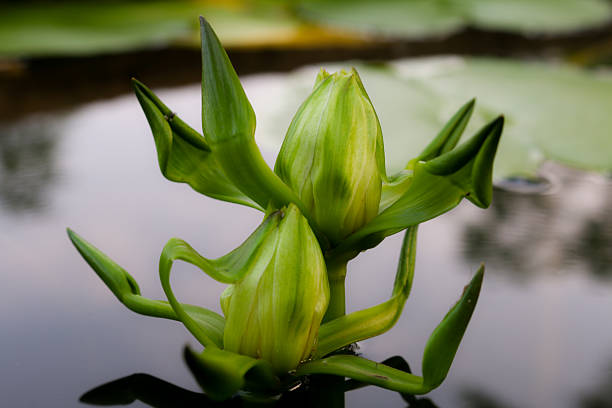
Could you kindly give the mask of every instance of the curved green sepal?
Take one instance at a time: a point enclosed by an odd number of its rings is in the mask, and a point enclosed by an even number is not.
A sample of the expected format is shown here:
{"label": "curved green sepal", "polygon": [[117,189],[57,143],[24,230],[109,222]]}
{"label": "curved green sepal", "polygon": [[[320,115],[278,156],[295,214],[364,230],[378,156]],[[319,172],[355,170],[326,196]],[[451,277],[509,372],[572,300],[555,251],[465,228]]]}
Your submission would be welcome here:
{"label": "curved green sepal", "polygon": [[504,118],[500,116],[486,125],[469,141],[455,149],[425,163],[424,168],[432,174],[446,176],[459,187],[466,191],[466,197],[476,205],[482,208],[486,208],[490,205],[492,196],[492,180],[493,164],[498,144],[503,130]]}
{"label": "curved green sepal", "polygon": [[205,349],[199,354],[192,351],[189,347],[185,347],[184,356],[188,366],[198,383],[208,396],[216,400],[226,400],[241,390],[246,390],[254,393],[265,394],[274,394],[280,390],[281,382],[274,374],[271,366],[267,361],[250,357],[219,349]]}
{"label": "curved green sepal", "polygon": [[[140,314],[180,321],[181,320],[168,302],[149,299],[141,296],[137,283],[131,275],[107,256],[70,229],[67,229],[69,238],[82,256],[118,299],[122,303],[131,310]],[[225,321],[223,317],[212,311],[194,305],[180,304],[183,311],[205,331],[212,342],[218,347],[222,347]]]}
{"label": "curved green sepal", "polygon": [[319,358],[349,344],[379,335],[387,331],[393,327],[400,316],[411,289],[414,273],[417,233],[418,226],[411,226],[406,230],[403,242],[391,298],[387,301],[376,306],[339,317],[322,325],[319,332],[319,341],[313,358]]}
{"label": "curved green sepal", "polygon": [[403,393],[418,394],[423,394],[429,392],[432,388],[424,384],[423,378],[379,363],[356,356],[344,355],[335,355],[323,359],[307,362],[299,366],[296,371],[296,375],[324,374],[348,377],[362,383],[374,385],[384,388]]}
{"label": "curved green sepal", "polygon": [[223,171],[217,160],[217,155],[213,153],[206,139],[175,115],[155,94],[139,81],[133,79],[132,81],[137,98],[144,112],[153,134],[156,146],[160,169],[162,173],[168,180],[186,183],[195,190],[210,197],[225,201],[246,205],[262,210],[260,206],[240,191]]}
{"label": "curved green sepal", "polygon": [[360,251],[376,246],[386,237],[413,225],[419,224],[442,214],[454,208],[465,197],[480,207],[486,207],[490,204],[492,193],[492,172],[495,155],[503,127],[503,117],[499,117],[483,127],[472,139],[462,145],[427,162],[415,162],[412,179],[404,194],[369,223],[346,239],[336,248],[327,254],[327,258],[351,259]]}
{"label": "curved green sepal", "polygon": [[298,206],[303,214],[308,217],[303,205],[292,190],[267,166],[254,140],[255,124],[255,115],[229,59],[219,40],[209,24],[204,18],[200,17],[202,52],[202,126],[205,137],[223,171],[234,185],[262,208],[267,208],[271,201],[276,209],[293,202]]}
{"label": "curved green sepal", "polygon": [[249,265],[256,261],[257,251],[269,233],[277,227],[282,216],[278,211],[269,215],[257,229],[241,246],[224,256],[212,260],[203,257],[184,241],[176,238],[170,239],[164,247],[159,262],[159,273],[163,289],[173,310],[186,327],[204,347],[219,346],[218,341],[212,341],[207,330],[199,325],[197,321],[192,318],[188,312],[176,298],[171,288],[170,281],[170,274],[173,262],[177,260],[181,260],[196,266],[217,281],[224,283],[233,283],[241,279],[249,269]]}
{"label": "curved green sepal", "polygon": [[404,170],[390,177],[387,181],[383,182],[379,212],[382,212],[400,198],[408,189],[412,180],[414,164],[420,161],[426,161],[437,157],[453,149],[459,141],[469,121],[474,109],[475,99],[472,99],[465,104],[455,113],[438,134],[425,148],[418,157],[410,161]]}
{"label": "curved green sepal", "polygon": [[484,266],[481,266],[465,289],[460,299],[450,310],[433,332],[430,337],[425,348],[422,365],[424,383],[432,389],[440,385],[445,378],[449,370],[460,343],[470,320],[478,299],[484,274]]}
{"label": "curved green sepal", "polygon": [[202,256],[197,252],[187,243],[181,239],[175,238],[170,239],[165,246],[161,257],[170,262],[177,260],[181,260],[198,267],[215,280],[224,283],[234,283],[241,279],[248,270],[251,263],[254,262],[257,251],[269,233],[279,226],[282,216],[280,212],[274,212],[265,218],[258,228],[237,248],[225,255],[216,259],[209,259]]}

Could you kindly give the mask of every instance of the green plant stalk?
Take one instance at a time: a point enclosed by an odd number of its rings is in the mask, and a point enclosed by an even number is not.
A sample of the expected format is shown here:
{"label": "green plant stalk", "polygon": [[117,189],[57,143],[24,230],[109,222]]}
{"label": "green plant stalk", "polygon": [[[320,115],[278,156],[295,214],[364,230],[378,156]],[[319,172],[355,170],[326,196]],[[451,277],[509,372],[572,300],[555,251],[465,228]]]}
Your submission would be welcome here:
{"label": "green plant stalk", "polygon": [[330,294],[330,299],[327,311],[323,319],[323,323],[333,320],[346,314],[345,289],[345,281],[347,269],[347,262],[340,262],[334,261],[326,263],[329,282]]}

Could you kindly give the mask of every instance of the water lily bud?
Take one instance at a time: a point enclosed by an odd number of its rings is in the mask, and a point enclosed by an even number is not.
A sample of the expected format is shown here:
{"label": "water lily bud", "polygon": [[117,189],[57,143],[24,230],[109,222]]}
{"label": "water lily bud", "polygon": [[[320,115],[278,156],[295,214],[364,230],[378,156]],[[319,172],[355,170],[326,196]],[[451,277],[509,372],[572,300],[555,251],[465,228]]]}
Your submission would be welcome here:
{"label": "water lily bud", "polygon": [[385,173],[383,140],[379,122],[371,102],[355,69],[349,73],[342,71],[332,74],[323,71],[318,75],[313,92],[298,110],[289,128],[276,162],[275,171],[285,183],[295,191],[316,223],[317,227],[335,244],[377,216],[381,194],[382,178]]}
{"label": "water lily bud", "polygon": [[237,353],[267,360],[278,374],[287,373],[312,354],[315,348],[319,327],[329,302],[329,289],[324,259],[317,240],[307,221],[295,205],[291,204],[285,209],[269,216],[276,217],[277,227],[267,235],[257,252],[253,254],[244,278],[226,289],[221,298],[221,305],[226,318],[224,334],[224,349]]}

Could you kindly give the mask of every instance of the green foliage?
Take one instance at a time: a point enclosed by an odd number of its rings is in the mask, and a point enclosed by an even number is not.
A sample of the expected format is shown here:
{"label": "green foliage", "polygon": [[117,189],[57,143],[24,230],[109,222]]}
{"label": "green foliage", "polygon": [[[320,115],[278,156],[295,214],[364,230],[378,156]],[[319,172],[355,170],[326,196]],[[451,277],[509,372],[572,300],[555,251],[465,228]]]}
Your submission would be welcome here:
{"label": "green foliage", "polygon": [[358,32],[399,37],[421,37],[448,34],[468,26],[486,29],[516,32],[531,34],[556,33],[582,30],[607,23],[612,16],[612,8],[606,0],[417,0],[300,0],[298,10],[301,16],[315,22],[335,27],[339,27]]}
{"label": "green foliage", "polygon": [[[198,382],[211,398],[225,400],[240,390],[266,395],[282,392],[303,375],[332,374],[406,393],[423,394],[438,386],[446,376],[475,307],[483,277],[482,268],[430,337],[423,357],[423,378],[355,356],[332,355],[344,346],[388,331],[398,320],[413,283],[417,225],[454,208],[464,197],[485,209],[491,202],[493,162],[504,123],[502,116],[492,119],[464,144],[458,144],[475,106],[473,100],[462,106],[424,150],[391,177],[386,175],[381,128],[374,109],[357,73],[319,74],[312,96],[305,102],[292,124],[276,167],[281,178],[266,165],[254,140],[255,115],[227,55],[209,24],[201,17],[202,55],[202,136],[173,114],[146,86],[134,80],[135,91],[153,133],[161,171],[169,180],[189,183],[196,191],[211,197],[250,206],[265,212],[261,225],[237,249],[217,259],[204,258],[182,239],[170,239],[161,253],[158,272],[168,303],[141,298],[135,279],[104,254],[69,229],[68,235],[79,252],[121,302],[137,313],[180,320],[205,349],[199,354],[186,349],[185,357]],[[345,315],[344,282],[348,261],[390,235],[406,229],[391,299],[375,307]],[[204,309],[180,303],[170,285],[172,265],[177,259],[192,264],[217,281],[230,284],[220,298],[224,317]],[[343,228],[347,217],[355,217],[348,230]],[[312,188],[312,195],[302,193],[304,188]],[[293,183],[293,177],[306,182]],[[320,216],[328,210],[333,216]],[[359,185],[365,179],[366,189]]]}
{"label": "green foliage", "polygon": [[197,46],[197,25],[192,17],[202,14],[214,22],[225,43],[236,45],[257,45],[263,43],[274,43],[277,37],[294,35],[300,24],[281,7],[262,1],[240,1],[227,5],[217,1],[161,0],[148,1],[126,0],[79,2],[75,0],[58,2],[25,2],[2,6],[0,17],[0,56],[30,57],[54,55],[86,55],[154,48],[171,44],[179,46]]}
{"label": "green foliage", "polygon": [[[152,48],[170,45],[197,45],[197,27],[193,21],[193,15],[203,14],[214,24],[224,44],[234,46],[269,46],[325,43],[334,38],[343,41],[358,41],[365,35],[372,40],[382,35],[407,38],[438,36],[451,33],[467,26],[528,34],[559,34],[593,28],[608,22],[612,16],[612,6],[605,0],[319,0],[280,1],[258,0],[238,0],[227,2],[199,0],[151,1],[124,0],[79,2],[74,0],[57,2],[17,2],[3,6],[0,16],[0,56],[25,57],[56,55],[87,55]],[[339,36],[338,29],[348,32]]]}

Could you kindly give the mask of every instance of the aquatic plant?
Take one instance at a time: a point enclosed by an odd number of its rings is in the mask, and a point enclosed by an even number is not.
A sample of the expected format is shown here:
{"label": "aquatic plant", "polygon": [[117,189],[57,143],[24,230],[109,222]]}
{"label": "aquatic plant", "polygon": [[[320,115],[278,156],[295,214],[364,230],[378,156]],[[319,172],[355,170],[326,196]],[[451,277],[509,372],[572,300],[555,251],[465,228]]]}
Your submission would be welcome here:
{"label": "aquatic plant", "polygon": [[[287,133],[273,172],[265,163],[254,140],[255,115],[228,57],[209,24],[201,18],[202,52],[202,135],[187,125],[141,82],[133,81],[135,92],[153,132],[162,174],[169,180],[186,183],[195,190],[209,197],[250,206],[265,213],[261,225],[236,249],[217,259],[206,259],[184,241],[173,237],[164,247],[159,264],[159,274],[168,302],[143,297],[134,278],[108,257],[71,230],[67,231],[75,247],[121,302],[136,313],[181,321],[205,349],[201,352],[186,350],[187,363],[201,374],[198,381],[210,396],[223,401],[242,389],[257,394],[275,394],[285,390],[307,375],[330,374],[411,394],[424,394],[437,387],[445,379],[478,299],[484,271],[481,266],[456,303],[430,336],[424,351],[421,377],[353,355],[337,353],[350,344],[384,333],[396,323],[411,289],[418,224],[453,209],[464,197],[483,209],[490,204],[492,192],[492,167],[503,124],[502,116],[487,124],[467,142],[457,145],[473,111],[474,100],[463,105],[419,156],[409,161],[400,173],[388,176],[385,170],[382,132],[374,108],[356,71],[318,74],[312,93],[300,107]],[[367,309],[346,314],[344,287],[348,261],[393,234],[406,229],[391,299]],[[193,264],[214,279],[229,285],[220,298],[224,316],[200,307],[179,303],[170,286],[171,267],[176,259]]]}

